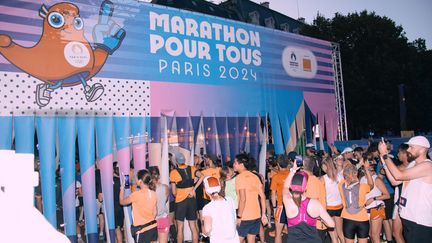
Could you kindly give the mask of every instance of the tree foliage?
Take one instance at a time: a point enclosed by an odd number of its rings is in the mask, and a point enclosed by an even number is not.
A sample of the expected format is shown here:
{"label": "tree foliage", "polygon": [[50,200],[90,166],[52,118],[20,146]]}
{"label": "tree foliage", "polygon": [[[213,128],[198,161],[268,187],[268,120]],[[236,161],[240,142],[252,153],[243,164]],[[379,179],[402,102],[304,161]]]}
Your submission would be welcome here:
{"label": "tree foliage", "polygon": [[396,25],[394,21],[386,17],[379,16],[372,12],[363,11],[359,13],[353,13],[345,16],[337,13],[331,20],[318,15],[312,25],[306,26],[302,29],[302,34],[313,37],[339,43],[341,49],[343,74],[349,134],[351,139],[363,137],[370,131],[380,134],[388,135],[390,133],[398,135],[400,130],[399,107],[399,96],[398,85],[403,84],[406,88],[407,118],[408,130],[424,131],[432,131],[432,51],[426,49],[425,39],[418,39],[409,44],[402,26]]}

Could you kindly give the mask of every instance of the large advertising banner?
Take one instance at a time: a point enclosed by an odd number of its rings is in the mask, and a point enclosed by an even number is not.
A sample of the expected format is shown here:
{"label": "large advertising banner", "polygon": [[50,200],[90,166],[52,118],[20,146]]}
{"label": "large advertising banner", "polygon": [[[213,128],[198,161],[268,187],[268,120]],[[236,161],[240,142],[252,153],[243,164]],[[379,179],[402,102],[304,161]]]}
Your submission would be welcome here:
{"label": "large advertising banner", "polygon": [[[81,170],[77,175],[83,183],[85,214],[92,214],[86,222],[88,238],[97,241],[96,208],[91,194],[102,189],[107,235],[110,241],[114,241],[114,225],[113,192],[111,184],[113,160],[118,160],[123,174],[130,170],[128,160],[137,160],[133,171],[159,163],[161,147],[161,115],[168,118],[168,141],[176,141],[170,146],[179,146],[196,154],[204,151],[220,155],[224,163],[241,151],[249,152],[257,158],[263,140],[259,136],[264,125],[270,127],[275,150],[279,154],[292,150],[307,128],[305,122],[309,113],[315,116],[328,142],[332,143],[336,139],[337,117],[335,106],[334,79],[331,43],[325,41],[226,19],[130,0],[78,0],[74,1],[40,0],[0,1],[0,149],[10,149],[14,145],[23,152],[34,152],[34,141],[38,141],[44,210],[52,225],[56,225],[55,191],[48,187],[54,184],[56,162],[60,158],[61,167],[65,229],[67,235],[74,241],[75,234],[73,213],[74,166],[67,165],[77,158],[81,160]],[[70,144],[79,144],[79,156],[65,151]],[[99,186],[89,186],[94,178],[100,178]],[[101,176],[94,177],[99,168]],[[66,154],[58,156],[55,151]]]}

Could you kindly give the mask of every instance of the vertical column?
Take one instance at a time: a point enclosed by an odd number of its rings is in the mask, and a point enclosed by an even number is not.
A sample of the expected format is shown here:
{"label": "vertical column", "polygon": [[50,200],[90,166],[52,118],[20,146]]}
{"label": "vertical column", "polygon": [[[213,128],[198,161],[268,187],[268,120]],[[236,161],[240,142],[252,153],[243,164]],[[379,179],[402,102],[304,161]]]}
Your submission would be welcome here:
{"label": "vertical column", "polygon": [[76,122],[77,122],[78,137],[79,155],[81,174],[81,179],[83,194],[84,207],[87,241],[89,243],[96,243],[99,241],[98,236],[96,213],[96,199],[95,176],[95,121],[94,117],[79,117]]}
{"label": "vertical column", "polygon": [[75,154],[76,128],[75,117],[58,117],[57,121],[58,129],[59,146],[60,166],[63,209],[63,217],[65,225],[65,234],[72,242],[76,242],[76,217],[75,184]]}
{"label": "vertical column", "polygon": [[[129,181],[131,185],[132,179],[130,172],[130,138],[131,140],[130,122],[129,117],[114,117],[115,136],[117,148],[117,157],[118,161],[121,180],[124,180],[124,175],[129,175]],[[132,224],[131,207],[129,206],[123,208],[126,225],[126,230],[128,238],[133,239],[131,235],[130,228],[131,222]],[[128,196],[132,193],[130,188],[125,190],[125,196]],[[119,195],[114,195],[114,198],[119,198]]]}
{"label": "vertical column", "polygon": [[34,143],[35,125],[34,116],[18,116],[14,117],[14,124],[15,138],[16,152],[19,153],[34,153]]}
{"label": "vertical column", "polygon": [[103,196],[104,211],[105,215],[106,223],[109,233],[108,242],[115,242],[115,230],[114,213],[113,190],[113,156],[112,152],[113,140],[113,119],[110,117],[97,117],[96,122],[97,142],[99,163],[100,167],[101,175],[101,181]]}
{"label": "vertical column", "polygon": [[144,117],[131,117],[130,120],[133,139],[132,143],[132,147],[134,164],[134,177],[138,171],[146,168],[146,132],[146,122]]}
{"label": "vertical column", "polygon": [[3,150],[10,150],[12,147],[12,125],[13,117],[11,116],[0,116],[0,149]]}
{"label": "vertical column", "polygon": [[41,179],[42,193],[43,207],[44,215],[53,227],[57,228],[56,219],[56,201],[55,176],[56,172],[55,149],[56,125],[56,117],[39,117],[36,119],[37,127],[38,141],[39,147],[40,167]]}

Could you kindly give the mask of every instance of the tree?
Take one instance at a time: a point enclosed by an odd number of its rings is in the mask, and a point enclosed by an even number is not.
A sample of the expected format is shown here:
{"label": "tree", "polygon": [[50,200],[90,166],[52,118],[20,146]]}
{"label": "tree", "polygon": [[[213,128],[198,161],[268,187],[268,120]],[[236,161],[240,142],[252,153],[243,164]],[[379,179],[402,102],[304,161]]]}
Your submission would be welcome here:
{"label": "tree", "polygon": [[[426,49],[425,41],[421,38],[409,44],[402,26],[397,26],[390,18],[378,16],[373,12],[362,11],[362,12],[349,14],[345,16],[338,13],[330,20],[322,16],[317,16],[312,25],[303,27],[301,34],[339,43],[341,48],[342,62],[349,133],[351,139],[363,137],[371,130],[380,135],[399,134],[400,129],[399,114],[399,102],[398,85],[403,83],[407,87],[408,121],[408,129],[419,129],[425,131],[431,130],[431,121],[427,125],[428,120],[422,110],[416,107],[420,102],[414,93],[420,88],[430,90],[432,84],[430,62],[431,54]],[[422,118],[425,122],[413,121]],[[430,93],[428,102],[432,101]],[[429,107],[429,115],[432,112]],[[429,60],[428,64],[421,62],[425,62]],[[425,94],[424,98],[429,97]]]}

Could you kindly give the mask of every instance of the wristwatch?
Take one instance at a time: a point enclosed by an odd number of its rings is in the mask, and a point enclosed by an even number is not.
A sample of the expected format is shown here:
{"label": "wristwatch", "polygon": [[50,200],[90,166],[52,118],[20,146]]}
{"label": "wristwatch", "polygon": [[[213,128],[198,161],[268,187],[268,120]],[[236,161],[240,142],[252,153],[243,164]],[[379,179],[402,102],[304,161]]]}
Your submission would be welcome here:
{"label": "wristwatch", "polygon": [[381,157],[385,160],[389,159],[388,158],[388,155],[386,154],[385,154]]}

